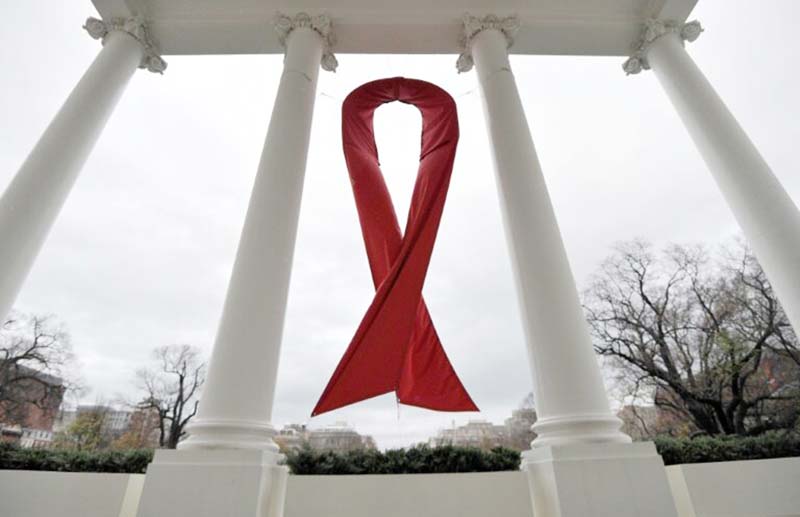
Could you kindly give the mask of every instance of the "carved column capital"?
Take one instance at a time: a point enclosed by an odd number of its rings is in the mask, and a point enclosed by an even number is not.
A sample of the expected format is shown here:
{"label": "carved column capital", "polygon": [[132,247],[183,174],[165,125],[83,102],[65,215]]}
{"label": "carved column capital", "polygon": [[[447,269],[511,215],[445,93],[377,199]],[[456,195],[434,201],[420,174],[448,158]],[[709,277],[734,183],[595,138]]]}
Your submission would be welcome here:
{"label": "carved column capital", "polygon": [[462,52],[459,56],[456,65],[459,73],[470,71],[473,66],[473,60],[471,52],[471,48],[472,40],[481,32],[485,30],[492,29],[500,31],[505,37],[509,48],[513,45],[514,37],[520,26],[519,20],[516,15],[507,16],[502,18],[492,14],[479,17],[474,16],[467,13],[462,17],[462,29],[461,42]]}
{"label": "carved column capital", "polygon": [[634,51],[630,58],[623,63],[622,67],[626,75],[637,74],[644,70],[650,70],[650,65],[647,59],[648,50],[655,41],[666,34],[677,34],[683,42],[687,41],[694,42],[704,30],[699,21],[694,20],[689,22],[683,23],[671,21],[664,21],[655,19],[651,19],[646,21],[639,39],[634,47]]}
{"label": "carved column capital", "polygon": [[320,65],[324,70],[334,72],[338,66],[338,62],[332,50],[335,42],[331,19],[325,14],[315,16],[311,16],[303,11],[291,17],[280,13],[276,16],[274,23],[275,28],[278,34],[281,45],[285,48],[289,35],[294,29],[302,27],[308,28],[318,33],[321,37],[323,41],[323,52]]}
{"label": "carved column capital", "polygon": [[144,51],[144,55],[140,64],[140,68],[146,69],[151,72],[162,74],[167,67],[167,63],[160,57],[158,49],[152,39],[146,24],[141,17],[125,18],[113,18],[108,21],[103,20],[92,17],[88,17],[83,27],[89,34],[94,39],[103,41],[108,34],[113,31],[121,31],[127,33],[138,41],[141,45]]}

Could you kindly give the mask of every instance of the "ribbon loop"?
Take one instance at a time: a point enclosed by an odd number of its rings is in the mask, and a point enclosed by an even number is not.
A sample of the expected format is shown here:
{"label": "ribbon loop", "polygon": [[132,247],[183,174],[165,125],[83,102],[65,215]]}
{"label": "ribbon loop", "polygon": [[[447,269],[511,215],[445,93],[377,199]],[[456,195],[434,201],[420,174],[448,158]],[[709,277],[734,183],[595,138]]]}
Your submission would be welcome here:
{"label": "ribbon loop", "polygon": [[[443,349],[421,294],[447,194],[459,135],[456,106],[452,97],[439,87],[423,81],[401,78],[392,78],[370,82],[354,90],[343,102],[342,123],[343,146],[376,292],[375,296],[352,340],[312,413],[313,416],[363,400],[394,391],[400,403],[443,411],[478,411],[456,374]],[[374,110],[381,105],[396,100],[416,106],[423,116],[420,164],[408,216],[405,236],[401,232],[391,198],[380,169],[373,127]]]}

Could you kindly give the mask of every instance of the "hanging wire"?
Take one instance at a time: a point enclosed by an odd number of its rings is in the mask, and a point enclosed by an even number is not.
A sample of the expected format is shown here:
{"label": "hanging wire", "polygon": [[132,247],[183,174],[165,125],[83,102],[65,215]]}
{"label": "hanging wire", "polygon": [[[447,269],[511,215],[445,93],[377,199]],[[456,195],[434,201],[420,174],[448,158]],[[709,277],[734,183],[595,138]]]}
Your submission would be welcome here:
{"label": "hanging wire", "polygon": [[340,103],[344,101],[341,99],[337,96],[335,96],[323,91],[318,92],[318,97],[323,97]]}
{"label": "hanging wire", "polygon": [[477,90],[477,87],[473,87],[473,88],[455,96],[454,99],[459,99],[466,96],[474,94]]}

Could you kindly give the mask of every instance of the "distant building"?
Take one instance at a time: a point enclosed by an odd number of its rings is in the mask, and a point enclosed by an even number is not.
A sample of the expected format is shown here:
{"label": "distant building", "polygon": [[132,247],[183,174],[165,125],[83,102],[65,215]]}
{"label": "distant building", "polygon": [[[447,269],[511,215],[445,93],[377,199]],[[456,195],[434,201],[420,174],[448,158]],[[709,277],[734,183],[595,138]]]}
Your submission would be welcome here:
{"label": "distant building", "polygon": [[307,430],[305,425],[295,424],[290,424],[285,426],[274,436],[274,440],[282,451],[286,452],[302,448],[307,442]]}
{"label": "distant building", "polygon": [[63,410],[59,414],[54,427],[54,432],[66,432],[70,426],[79,416],[87,414],[97,414],[103,417],[102,432],[107,438],[107,442],[110,443],[125,436],[127,447],[157,447],[159,443],[158,415],[156,409],[134,410],[125,410],[103,405],[80,405],[74,410]]}
{"label": "distant building", "polygon": [[651,436],[653,432],[658,428],[660,412],[656,406],[626,405],[621,408],[617,413],[617,417],[621,419],[623,423],[621,430],[635,440],[642,440]]}
{"label": "distant building", "polygon": [[532,407],[522,407],[512,411],[511,417],[507,418],[504,423],[507,435],[507,442],[503,445],[509,448],[522,451],[530,449],[531,443],[536,436],[532,429],[533,424],[537,421],[537,415],[536,410]]}
{"label": "distant building", "polygon": [[22,434],[22,430],[21,426],[13,424],[0,423],[0,442],[5,443],[19,443],[21,439]]}
{"label": "distant building", "polygon": [[289,424],[278,432],[274,439],[281,449],[286,452],[299,449],[306,445],[317,450],[326,450],[340,452],[363,449],[376,449],[375,440],[370,436],[360,434],[345,422],[338,422],[332,425],[317,429],[311,429],[299,424]]}
{"label": "distant building", "polygon": [[116,435],[124,433],[128,429],[133,413],[132,411],[115,409],[114,407],[99,405],[82,405],[77,408],[76,412],[77,416],[87,413],[103,414],[103,431]]}
{"label": "distant building", "polygon": [[132,439],[130,445],[139,448],[154,448],[159,446],[159,416],[158,411],[154,408],[148,408],[146,409],[137,409],[129,416],[127,428],[124,432]]}
{"label": "distant building", "polygon": [[475,447],[484,449],[488,449],[505,444],[508,440],[508,431],[505,425],[497,425],[485,420],[471,420],[465,425],[440,430],[436,437],[430,438],[429,443],[433,446],[438,446],[449,445]]}
{"label": "distant building", "polygon": [[15,383],[13,388],[19,395],[14,398],[22,402],[0,402],[0,441],[18,443],[21,447],[32,448],[46,447],[53,441],[53,428],[65,390],[62,379],[19,365],[14,365],[16,378],[26,377],[26,379]]}
{"label": "distant building", "polygon": [[76,411],[63,408],[58,412],[56,419],[54,420],[53,431],[54,433],[58,433],[66,431],[75,420],[76,416]]}
{"label": "distant building", "polygon": [[497,425],[485,420],[471,420],[465,425],[456,427],[454,423],[451,428],[440,430],[436,436],[429,439],[430,446],[439,446],[448,445],[474,447],[485,449],[490,449],[496,447],[505,447],[517,450],[527,450],[535,436],[531,428],[536,421],[536,411],[532,408],[520,408],[513,411],[511,416],[505,420],[503,425]]}
{"label": "distant building", "polygon": [[75,420],[78,416],[86,414],[98,414],[103,416],[103,431],[115,434],[120,434],[126,431],[130,423],[133,412],[131,411],[115,409],[109,406],[101,405],[80,405],[74,410],[65,410],[60,412],[55,429],[57,432],[66,430]]}
{"label": "distant building", "polygon": [[307,435],[307,439],[311,447],[318,450],[346,451],[360,449],[375,449],[375,442],[371,436],[363,436],[358,433],[345,422],[336,422],[338,423],[319,429],[310,430]]}

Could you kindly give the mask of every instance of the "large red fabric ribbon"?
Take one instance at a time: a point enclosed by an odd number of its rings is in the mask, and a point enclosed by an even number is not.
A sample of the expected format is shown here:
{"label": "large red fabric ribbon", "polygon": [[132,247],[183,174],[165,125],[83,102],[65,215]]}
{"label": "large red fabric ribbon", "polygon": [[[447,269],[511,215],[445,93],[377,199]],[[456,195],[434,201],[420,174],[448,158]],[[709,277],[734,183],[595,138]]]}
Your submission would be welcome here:
{"label": "large red fabric ribbon", "polygon": [[[421,294],[448,189],[459,135],[456,105],[452,97],[439,87],[423,81],[403,78],[392,78],[370,82],[354,90],[344,101],[342,112],[343,147],[376,291],[375,296],[352,340],[312,413],[313,416],[363,400],[394,391],[400,403],[443,411],[474,411],[478,410],[456,374],[440,342]],[[374,110],[381,105],[396,100],[416,106],[422,114],[422,140],[420,162],[404,236],[401,232],[392,201],[381,172],[373,129]]]}

